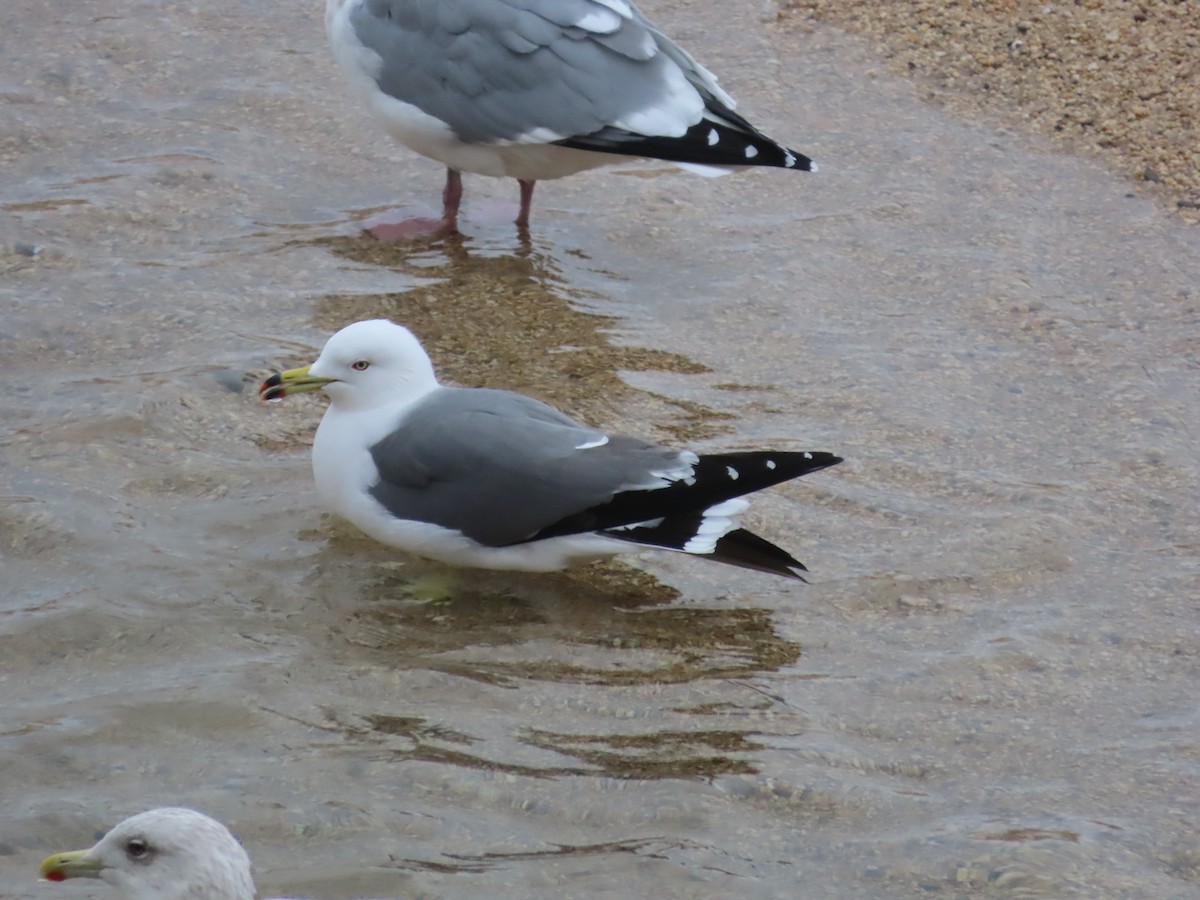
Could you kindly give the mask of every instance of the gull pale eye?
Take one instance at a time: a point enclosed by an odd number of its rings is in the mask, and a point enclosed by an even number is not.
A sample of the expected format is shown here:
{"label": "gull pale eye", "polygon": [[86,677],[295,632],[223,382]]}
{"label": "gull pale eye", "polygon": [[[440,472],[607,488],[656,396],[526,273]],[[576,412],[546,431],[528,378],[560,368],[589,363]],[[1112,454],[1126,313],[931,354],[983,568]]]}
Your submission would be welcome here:
{"label": "gull pale eye", "polygon": [[351,364],[351,368],[356,371],[364,371],[369,368],[370,364],[368,360],[360,360]]}
{"label": "gull pale eye", "polygon": [[145,840],[138,838],[132,838],[126,844],[125,849],[128,856],[135,860],[141,860],[147,857],[150,851],[149,846]]}

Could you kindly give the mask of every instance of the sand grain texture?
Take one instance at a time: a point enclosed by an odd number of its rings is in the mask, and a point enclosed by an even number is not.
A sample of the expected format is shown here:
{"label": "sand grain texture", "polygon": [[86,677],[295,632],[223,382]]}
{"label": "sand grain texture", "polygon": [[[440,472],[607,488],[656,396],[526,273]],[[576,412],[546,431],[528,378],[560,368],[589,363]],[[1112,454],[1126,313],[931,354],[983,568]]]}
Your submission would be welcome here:
{"label": "sand grain texture", "polygon": [[834,25],[869,36],[896,71],[905,71],[929,86],[927,99],[962,112],[977,111],[1048,134],[1065,150],[1099,154],[1131,178],[1155,187],[1161,198],[1191,224],[1200,220],[1200,7],[1190,2],[1133,3],[1110,0],[1068,3],[1014,2],[964,3],[918,0],[788,0],[783,17],[792,21]]}

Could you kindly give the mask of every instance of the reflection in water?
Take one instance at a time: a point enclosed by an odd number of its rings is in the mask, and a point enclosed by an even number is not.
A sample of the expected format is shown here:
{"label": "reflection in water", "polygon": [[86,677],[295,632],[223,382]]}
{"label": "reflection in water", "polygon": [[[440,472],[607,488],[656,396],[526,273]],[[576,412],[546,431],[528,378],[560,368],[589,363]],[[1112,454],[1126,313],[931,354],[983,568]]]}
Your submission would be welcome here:
{"label": "reflection in water", "polygon": [[[394,599],[407,590],[407,580],[390,578],[368,586],[359,597],[360,608],[340,612],[345,617],[340,637],[375,665],[397,668],[423,667],[492,683],[521,680],[622,685],[681,683],[706,678],[739,677],[788,665],[800,657],[800,646],[777,636],[768,611],[756,608],[700,609],[659,605],[679,594],[648,576],[611,563],[564,575],[486,574],[491,584],[485,589],[464,583],[446,600],[430,602]],[[490,648],[527,645],[516,658],[455,656],[483,644]],[[600,581],[589,585],[586,574]]]}
{"label": "reflection in water", "polygon": [[[460,385],[497,387],[533,395],[583,420],[602,421],[612,418],[615,403],[627,401],[634,392],[618,375],[623,370],[702,374],[709,370],[675,353],[613,344],[611,334],[619,319],[591,310],[602,298],[569,282],[559,261],[526,243],[511,251],[473,250],[471,239],[456,235],[425,245],[380,241],[363,233],[352,237],[319,238],[309,242],[353,262],[386,267],[418,282],[411,290],[386,294],[329,294],[316,302],[316,325],[331,333],[358,319],[391,318],[414,331],[431,357],[440,376]],[[721,423],[730,416],[698,404],[656,397],[667,409],[657,427],[676,441],[702,439],[727,430]]]}
{"label": "reflection in water", "polygon": [[264,710],[324,733],[338,736],[357,753],[393,762],[418,761],[539,778],[585,775],[637,780],[710,778],[730,774],[754,774],[757,770],[747,755],[764,747],[749,736],[754,732],[728,729],[704,731],[656,731],[634,734],[571,734],[528,729],[516,737],[523,744],[576,760],[583,765],[532,766],[490,757],[468,749],[482,740],[419,717],[384,714],[348,715],[345,711],[329,706],[320,709],[325,721],[312,722],[264,706]]}
{"label": "reflection in water", "polygon": [[735,755],[761,750],[763,746],[737,731],[681,732],[659,732],[625,735],[576,735],[529,730],[517,738],[524,744],[576,759],[584,765],[535,766],[513,763],[467,751],[479,740],[418,718],[375,714],[348,720],[342,711],[329,707],[322,710],[327,721],[316,723],[285,716],[310,728],[339,736],[359,752],[366,746],[369,757],[397,762],[411,760],[539,778],[588,775],[627,779],[709,778],[726,774],[753,774],[756,770],[748,758]]}
{"label": "reflection in water", "polygon": [[748,738],[747,733],[731,730],[699,732],[661,732],[633,735],[576,735],[530,730],[522,738],[531,745],[571,755],[612,777],[641,779],[664,778],[709,778],[724,774],[750,774],[756,771],[747,759],[732,754],[761,750],[763,745]]}
{"label": "reflection in water", "polygon": [[[371,671],[387,683],[391,672],[433,674],[477,684],[482,689],[518,690],[524,696],[547,698],[575,687],[657,690],[667,685],[696,685],[698,695],[659,715],[640,720],[634,733],[622,717],[617,733],[565,732],[559,720],[554,730],[522,726],[510,738],[519,744],[575,760],[572,764],[535,765],[514,759],[469,721],[448,725],[430,715],[415,715],[403,692],[361,699],[357,704],[319,705],[320,723],[270,709],[389,761],[416,760],[533,776],[599,774],[622,778],[692,778],[755,771],[750,755],[760,747],[750,736],[761,730],[772,703],[761,697],[733,705],[712,702],[702,686],[717,681],[744,678],[795,663],[801,647],[777,634],[769,611],[756,608],[697,609],[668,605],[680,595],[647,574],[616,563],[588,567],[569,574],[536,574],[456,570],[451,596],[433,601],[413,599],[413,587],[441,569],[438,564],[415,560],[402,564],[378,562],[379,547],[365,540],[335,539],[319,558],[309,588],[320,605],[303,612],[314,632],[326,635],[319,655],[349,672]],[[321,629],[320,616],[328,616],[328,628]]]}

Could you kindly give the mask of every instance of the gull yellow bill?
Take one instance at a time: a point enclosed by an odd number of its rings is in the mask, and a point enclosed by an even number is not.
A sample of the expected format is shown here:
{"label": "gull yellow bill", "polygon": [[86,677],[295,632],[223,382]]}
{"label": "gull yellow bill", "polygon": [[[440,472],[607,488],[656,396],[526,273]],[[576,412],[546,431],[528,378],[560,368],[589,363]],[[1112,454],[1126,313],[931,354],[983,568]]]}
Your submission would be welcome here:
{"label": "gull yellow bill", "polygon": [[57,853],[48,857],[40,864],[40,878],[54,882],[58,882],[73,878],[99,878],[104,867],[102,862],[90,855],[90,849]]}
{"label": "gull yellow bill", "polygon": [[259,387],[259,397],[266,401],[281,400],[288,395],[296,393],[318,390],[336,379],[323,378],[309,375],[310,367],[306,366],[280,372],[272,375]]}

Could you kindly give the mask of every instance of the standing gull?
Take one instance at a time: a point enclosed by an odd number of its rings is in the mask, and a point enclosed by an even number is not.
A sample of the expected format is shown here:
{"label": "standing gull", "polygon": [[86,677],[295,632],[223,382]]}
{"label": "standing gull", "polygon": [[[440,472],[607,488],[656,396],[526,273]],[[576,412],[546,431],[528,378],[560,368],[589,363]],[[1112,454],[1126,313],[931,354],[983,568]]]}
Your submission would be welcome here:
{"label": "standing gull", "polygon": [[50,881],[61,881],[71,878],[97,878],[117,889],[126,900],[254,900],[255,892],[248,855],[223,824],[195,811],[183,808],[159,808],[132,816],[118,824],[90,849],[53,854],[41,863],[41,877]]}
{"label": "standing gull", "polygon": [[332,336],[313,365],[272,375],[259,390],[264,399],[279,399],[291,393],[324,389],[331,401],[314,438],[312,462],[317,491],[325,504],[375,539],[413,553],[454,564],[497,569],[551,571],[576,562],[628,552],[637,545],[676,550],[743,567],[800,579],[805,566],[784,550],[736,525],[734,517],[749,505],[742,495],[837,464],[841,458],[825,452],[748,451],[700,456],[585,427],[535,399],[508,391],[439,386],[429,357],[410,331],[385,319],[353,323]]}
{"label": "standing gull", "polygon": [[814,171],[812,160],[769,139],[734,110],[736,104],[712,74],[666,36],[628,0],[327,0],[326,24],[334,56],[347,75],[352,88],[393,138],[416,152],[447,165],[441,228],[454,231],[462,192],[461,171],[518,179],[520,186],[519,226],[527,226],[535,180],[562,177],[631,157],[659,158],[704,175],[719,175],[754,165]]}

